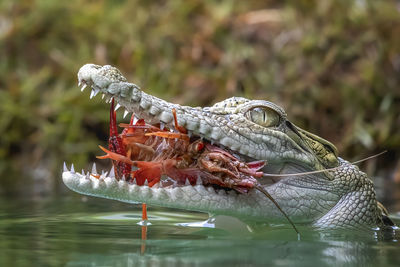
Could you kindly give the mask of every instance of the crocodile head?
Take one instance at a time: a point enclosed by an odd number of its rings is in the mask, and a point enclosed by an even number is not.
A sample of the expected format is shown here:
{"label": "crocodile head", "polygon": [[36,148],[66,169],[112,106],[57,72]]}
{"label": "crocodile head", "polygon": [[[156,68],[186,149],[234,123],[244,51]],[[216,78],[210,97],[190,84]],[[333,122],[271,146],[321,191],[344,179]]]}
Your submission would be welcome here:
{"label": "crocodile head", "polygon": [[[319,227],[378,226],[382,224],[382,210],[375,197],[375,192],[371,180],[355,166],[338,157],[336,148],[329,142],[296,126],[288,120],[285,111],[276,104],[263,100],[251,100],[239,97],[229,98],[210,107],[191,107],[170,103],[145,93],[136,85],[128,82],[117,69],[109,65],[103,66],[88,64],[82,67],[78,74],[79,83],[83,88],[87,86],[92,88],[91,98],[99,93],[106,95],[106,100],[114,98],[117,103],[129,112],[151,124],[162,123],[173,127],[172,109],[176,110],[179,125],[184,126],[191,135],[198,136],[238,155],[244,160],[266,160],[268,163],[263,171],[277,176],[264,178],[259,181],[263,186],[295,223],[310,223]],[[142,202],[153,205],[235,216],[241,219],[253,219],[268,222],[284,221],[284,218],[271,201],[255,189],[243,194],[200,184],[164,187],[157,188],[133,184],[104,175],[99,179],[70,170],[64,170],[63,181],[72,190],[82,194],[112,199],[130,203]],[[290,174],[328,169],[334,168],[326,172],[304,174],[300,176]]]}

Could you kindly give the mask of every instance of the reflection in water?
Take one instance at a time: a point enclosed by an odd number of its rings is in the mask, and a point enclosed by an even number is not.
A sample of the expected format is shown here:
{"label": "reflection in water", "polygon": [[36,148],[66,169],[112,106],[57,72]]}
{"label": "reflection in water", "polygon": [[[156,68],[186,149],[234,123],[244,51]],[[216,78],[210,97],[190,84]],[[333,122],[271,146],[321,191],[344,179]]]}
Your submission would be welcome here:
{"label": "reflection in water", "polygon": [[145,253],[146,248],[147,232],[147,226],[141,226],[141,246],[140,255],[144,255]]}
{"label": "reflection in water", "polygon": [[69,266],[86,265],[116,264],[123,266],[127,264],[133,264],[127,266],[137,266],[143,264],[150,267],[152,264],[163,265],[173,264],[170,266],[187,265],[192,265],[227,264],[230,266],[249,264],[259,265],[266,264],[290,266],[311,266],[352,265],[369,266],[377,264],[378,266],[396,262],[396,255],[388,253],[381,254],[382,251],[375,248],[370,244],[362,242],[346,241],[312,242],[284,241],[260,241],[238,240],[234,241],[230,240],[206,240],[184,241],[181,240],[169,241],[154,240],[148,242],[148,250],[146,254],[142,255],[138,253],[125,253],[104,255],[81,253],[77,253],[72,256]]}
{"label": "reflection in water", "polygon": [[109,201],[89,198],[87,202],[83,202],[78,198],[32,202],[5,201],[0,198],[0,266],[31,265],[104,266],[149,266],[156,265],[179,266],[228,265],[232,266],[269,264],[289,266],[370,265],[394,265],[400,261],[399,247],[397,242],[399,231],[386,232],[378,231],[365,232],[349,231],[315,231],[306,227],[299,227],[303,237],[299,242],[290,225],[248,225],[225,216],[209,219],[206,214],[155,208],[150,207],[148,220],[153,224],[136,224],[143,219],[140,207]]}
{"label": "reflection in water", "polygon": [[142,203],[142,220],[137,224],[141,225],[141,253],[139,254],[144,255],[146,249],[147,231],[147,226],[152,224],[148,221],[147,210],[147,205],[144,203]]}

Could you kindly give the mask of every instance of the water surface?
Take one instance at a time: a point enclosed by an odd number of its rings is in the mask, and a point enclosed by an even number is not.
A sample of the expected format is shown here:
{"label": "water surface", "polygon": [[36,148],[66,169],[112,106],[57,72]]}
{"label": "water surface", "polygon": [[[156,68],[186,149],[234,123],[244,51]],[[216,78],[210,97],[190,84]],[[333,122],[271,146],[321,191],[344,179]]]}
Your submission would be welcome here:
{"label": "water surface", "polygon": [[[228,220],[216,223],[204,223],[208,218],[208,214],[150,207],[148,212],[151,223],[147,228],[137,224],[141,219],[141,206],[82,196],[71,192],[64,196],[56,198],[26,199],[0,198],[0,266],[132,266],[219,266],[223,265],[236,266],[262,266],[266,264],[273,264],[279,266],[328,266],[335,265],[344,266],[348,265],[373,266],[397,266],[400,262],[400,248],[398,242],[400,235],[398,230],[384,232],[380,231],[361,232],[357,231],[316,231],[306,226],[298,226],[302,234],[300,241],[290,225],[253,225],[249,227],[245,225],[232,223]],[[141,237],[147,232],[147,240]],[[396,223],[400,223],[399,218],[395,218]]]}

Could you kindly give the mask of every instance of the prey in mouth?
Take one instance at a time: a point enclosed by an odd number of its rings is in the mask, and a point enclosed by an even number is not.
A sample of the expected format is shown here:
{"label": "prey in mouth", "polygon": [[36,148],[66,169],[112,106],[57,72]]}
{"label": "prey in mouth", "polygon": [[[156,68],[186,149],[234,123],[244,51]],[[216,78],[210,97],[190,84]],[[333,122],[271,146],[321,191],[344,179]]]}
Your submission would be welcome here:
{"label": "prey in mouth", "polygon": [[166,126],[162,126],[158,123],[154,125],[147,124],[143,119],[136,119],[133,114],[129,124],[119,124],[125,129],[119,135],[116,123],[116,114],[114,110],[114,99],[112,99],[110,111],[110,128],[109,149],[99,146],[107,155],[96,157],[100,159],[111,159],[114,167],[114,174],[117,180],[123,179],[127,182],[143,186],[143,185],[160,187],[194,185],[212,186],[217,189],[226,190],[234,190],[240,193],[246,193],[258,185],[256,178],[262,177],[263,173],[259,171],[265,166],[265,161],[255,161],[249,162],[241,161],[240,157],[228,151],[210,143],[197,136],[189,136],[186,129],[178,125],[175,108],[171,110],[174,118],[174,129],[170,129]]}

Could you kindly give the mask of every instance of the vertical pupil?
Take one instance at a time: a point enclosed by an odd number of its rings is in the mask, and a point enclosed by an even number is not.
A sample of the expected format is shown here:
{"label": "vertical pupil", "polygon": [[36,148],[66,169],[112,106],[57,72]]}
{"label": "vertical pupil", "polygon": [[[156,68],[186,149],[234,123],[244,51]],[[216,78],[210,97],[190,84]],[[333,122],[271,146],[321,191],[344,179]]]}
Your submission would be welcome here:
{"label": "vertical pupil", "polygon": [[266,112],[265,111],[261,114],[263,114],[263,122],[266,122]]}

